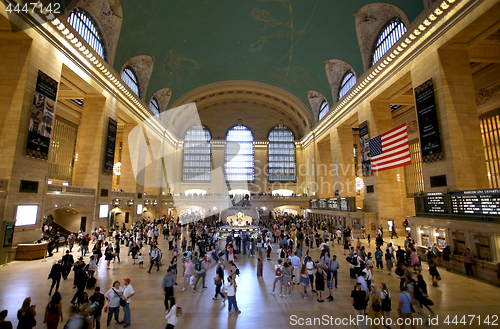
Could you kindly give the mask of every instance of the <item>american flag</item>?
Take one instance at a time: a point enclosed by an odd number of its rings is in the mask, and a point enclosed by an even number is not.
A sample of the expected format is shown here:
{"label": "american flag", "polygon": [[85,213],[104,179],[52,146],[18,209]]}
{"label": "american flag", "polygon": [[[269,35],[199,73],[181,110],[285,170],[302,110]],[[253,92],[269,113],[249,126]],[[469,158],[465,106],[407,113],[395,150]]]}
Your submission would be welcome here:
{"label": "american flag", "polygon": [[373,173],[374,172],[386,170],[404,166],[411,163],[411,159],[409,151],[406,123],[370,140],[369,139],[370,159]]}

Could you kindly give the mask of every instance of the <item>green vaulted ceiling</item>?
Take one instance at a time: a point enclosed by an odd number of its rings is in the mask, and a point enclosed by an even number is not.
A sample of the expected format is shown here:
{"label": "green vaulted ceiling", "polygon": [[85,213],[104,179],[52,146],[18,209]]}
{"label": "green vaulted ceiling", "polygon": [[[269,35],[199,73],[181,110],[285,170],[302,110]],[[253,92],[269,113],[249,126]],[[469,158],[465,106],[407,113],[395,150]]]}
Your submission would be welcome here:
{"label": "green vaulted ceiling", "polygon": [[[203,85],[228,80],[245,80],[261,82],[280,87],[296,96],[309,107],[306,94],[310,89],[320,92],[332,103],[331,91],[325,71],[324,59],[340,59],[350,64],[360,77],[364,71],[356,33],[354,13],[372,1],[362,0],[155,0],[123,0],[123,22],[114,64],[115,69],[120,72],[123,66],[130,58],[140,55],[154,56],[156,60],[145,98],[147,102],[157,90],[168,87],[172,88],[171,105],[184,94]],[[386,2],[401,8],[411,23],[424,9],[423,0],[390,0]]]}

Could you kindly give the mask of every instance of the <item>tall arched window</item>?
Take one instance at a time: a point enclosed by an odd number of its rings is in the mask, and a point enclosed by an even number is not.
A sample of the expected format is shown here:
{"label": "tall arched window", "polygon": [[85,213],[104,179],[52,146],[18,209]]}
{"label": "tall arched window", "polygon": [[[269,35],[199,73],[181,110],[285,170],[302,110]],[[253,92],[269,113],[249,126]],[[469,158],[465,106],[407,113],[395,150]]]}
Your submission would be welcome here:
{"label": "tall arched window", "polygon": [[226,138],[225,173],[226,181],[254,181],[254,147],[253,140],[254,140],[252,132],[246,127],[241,125],[237,125],[228,131]]}
{"label": "tall arched window", "polygon": [[268,148],[268,182],[283,181],[296,181],[296,165],[295,140],[292,131],[288,128],[282,125],[279,125],[272,129],[268,137],[269,141]]}
{"label": "tall arched window", "polygon": [[405,34],[407,30],[403,22],[399,17],[394,17],[396,18],[391,19],[379,35],[375,44],[371,63],[372,67],[377,61],[381,59],[384,54],[391,48],[395,45],[399,38]]}
{"label": "tall arched window", "polygon": [[133,70],[128,66],[122,71],[121,77],[122,79],[130,89],[139,97],[140,97],[139,81],[138,78]]}
{"label": "tall arched window", "polygon": [[150,101],[149,106],[150,110],[156,115],[159,115],[160,111],[159,105],[157,99],[153,97]]}
{"label": "tall arched window", "polygon": [[318,122],[319,121],[329,112],[329,106],[327,101],[325,100],[324,99],[320,106],[318,118]]}
{"label": "tall arched window", "polygon": [[338,98],[339,101],[356,83],[356,78],[353,72],[351,71],[347,71],[344,75],[341,83],[340,86]]}
{"label": "tall arched window", "polygon": [[210,144],[211,135],[206,127],[199,125],[195,125],[186,132],[184,141],[183,154],[183,164],[182,181],[211,181],[211,176],[212,165],[211,162],[211,142]]}
{"label": "tall arched window", "polygon": [[107,60],[105,52],[104,40],[95,22],[82,8],[76,7],[69,15],[67,20],[70,25],[79,33],[88,44],[99,56],[105,60]]}

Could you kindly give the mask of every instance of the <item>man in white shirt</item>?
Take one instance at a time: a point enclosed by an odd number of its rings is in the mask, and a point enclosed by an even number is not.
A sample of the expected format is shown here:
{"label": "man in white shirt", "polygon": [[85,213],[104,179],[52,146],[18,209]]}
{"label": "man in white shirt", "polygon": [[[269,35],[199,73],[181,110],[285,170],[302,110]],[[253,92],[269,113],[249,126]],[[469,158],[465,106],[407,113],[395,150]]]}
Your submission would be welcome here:
{"label": "man in white shirt", "polygon": [[340,229],[340,228],[336,230],[337,242],[339,246],[341,243],[342,233]]}
{"label": "man in white shirt", "polygon": [[124,287],[122,292],[123,296],[123,297],[126,301],[126,305],[123,306],[124,316],[123,321],[119,322],[121,324],[125,323],[124,327],[129,327],[131,322],[130,303],[130,298],[134,296],[135,292],[133,288],[130,284],[131,281],[130,278],[125,278],[124,281]]}
{"label": "man in white shirt", "polygon": [[357,280],[358,281],[356,282],[361,284],[361,290],[366,292],[367,295],[369,295],[369,292],[366,280],[367,273],[366,272],[362,272],[362,274],[358,276]]}
{"label": "man in white shirt", "polygon": [[301,265],[300,259],[297,255],[297,252],[294,252],[294,256],[291,259],[291,264],[293,267],[294,281],[293,279],[294,284],[299,284],[300,280],[300,263]]}

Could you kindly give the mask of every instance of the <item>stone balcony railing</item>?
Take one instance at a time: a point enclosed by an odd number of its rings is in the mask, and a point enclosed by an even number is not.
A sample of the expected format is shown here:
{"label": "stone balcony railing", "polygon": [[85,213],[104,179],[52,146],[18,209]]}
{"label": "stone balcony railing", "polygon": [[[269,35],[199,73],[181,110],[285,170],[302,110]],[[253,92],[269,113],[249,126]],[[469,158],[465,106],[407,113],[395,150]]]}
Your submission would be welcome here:
{"label": "stone balcony railing", "polygon": [[96,189],[90,188],[81,187],[73,186],[68,186],[53,184],[47,184],[46,194],[61,194],[78,195],[95,196],[96,194]]}

